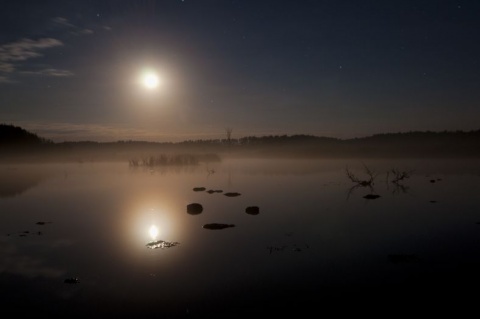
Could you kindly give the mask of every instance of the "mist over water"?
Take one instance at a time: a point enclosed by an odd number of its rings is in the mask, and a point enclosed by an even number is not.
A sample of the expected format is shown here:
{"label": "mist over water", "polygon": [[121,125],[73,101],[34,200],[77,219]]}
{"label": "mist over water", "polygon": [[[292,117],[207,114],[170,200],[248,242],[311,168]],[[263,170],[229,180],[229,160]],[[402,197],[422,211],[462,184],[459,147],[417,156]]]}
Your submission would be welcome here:
{"label": "mist over water", "polygon": [[[288,311],[299,314],[315,308],[317,299],[326,300],[331,307],[344,302],[364,304],[370,295],[396,306],[402,296],[418,303],[423,292],[457,302],[465,286],[466,279],[472,285],[480,283],[474,267],[480,262],[478,247],[480,240],[480,204],[477,200],[480,188],[480,169],[475,160],[365,160],[347,159],[325,160],[228,159],[220,162],[190,166],[164,167],[129,167],[127,162],[23,165],[5,164],[0,167],[0,245],[2,253],[0,264],[0,285],[6,290],[0,303],[7,313],[43,313],[57,315],[72,309],[80,316],[96,313],[133,315],[148,314],[176,316],[269,313]],[[346,176],[346,167],[359,179],[366,178],[365,166],[376,173],[372,187],[359,186]],[[393,168],[411,173],[397,185],[391,182],[392,176],[386,174]],[[199,203],[203,209],[197,214],[187,213],[187,204]],[[216,223],[233,226],[221,229],[207,229],[203,225]],[[257,214],[246,214],[246,207],[258,206]],[[157,242],[158,247],[149,250],[147,244]],[[368,194],[379,195],[377,199],[365,199]],[[21,304],[30,304],[27,310]]]}

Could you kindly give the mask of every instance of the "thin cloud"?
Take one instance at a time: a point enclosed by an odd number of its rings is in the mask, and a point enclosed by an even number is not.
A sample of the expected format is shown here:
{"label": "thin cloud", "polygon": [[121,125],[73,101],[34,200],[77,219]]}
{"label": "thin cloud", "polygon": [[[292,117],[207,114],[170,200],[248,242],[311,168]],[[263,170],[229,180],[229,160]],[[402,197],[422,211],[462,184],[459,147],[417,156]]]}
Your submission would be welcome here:
{"label": "thin cloud", "polygon": [[82,35],[86,35],[93,34],[94,32],[93,30],[89,29],[81,29],[83,30],[75,31],[70,32],[71,34],[79,36]]}
{"label": "thin cloud", "polygon": [[75,74],[73,72],[66,70],[49,68],[37,71],[24,71],[20,72],[23,74],[36,75],[46,76],[61,77],[67,77],[72,76]]}
{"label": "thin cloud", "polygon": [[[25,38],[11,43],[0,45],[0,73],[4,73],[0,77],[0,83],[14,83],[7,75],[15,72],[25,61],[43,56],[42,51],[51,48],[62,46],[64,45],[60,40],[52,38],[42,38],[35,40]],[[64,77],[73,75],[73,73],[67,70],[63,70],[51,68],[38,71],[22,71],[21,74],[37,74],[47,76],[57,76]]]}
{"label": "thin cloud", "polygon": [[75,25],[70,22],[67,18],[61,17],[56,17],[51,20],[54,24],[54,25],[60,28],[65,28],[70,30],[69,33],[76,36],[87,35],[92,34],[95,32],[93,30],[86,28],[82,28]]}
{"label": "thin cloud", "polygon": [[52,19],[53,23],[59,26],[66,27],[76,28],[76,26],[75,26],[68,21],[69,20],[63,17],[56,17]]}
{"label": "thin cloud", "polygon": [[11,63],[0,62],[0,72],[9,73],[14,71],[15,69],[14,65]]}
{"label": "thin cloud", "polygon": [[0,84],[3,83],[14,83],[14,81],[5,76],[0,76]]}
{"label": "thin cloud", "polygon": [[9,62],[13,62],[24,61],[29,59],[44,56],[39,51],[50,48],[60,46],[64,46],[62,42],[56,39],[52,38],[43,38],[35,40],[25,38],[18,41],[11,43],[5,44],[0,46],[0,64],[8,64]]}

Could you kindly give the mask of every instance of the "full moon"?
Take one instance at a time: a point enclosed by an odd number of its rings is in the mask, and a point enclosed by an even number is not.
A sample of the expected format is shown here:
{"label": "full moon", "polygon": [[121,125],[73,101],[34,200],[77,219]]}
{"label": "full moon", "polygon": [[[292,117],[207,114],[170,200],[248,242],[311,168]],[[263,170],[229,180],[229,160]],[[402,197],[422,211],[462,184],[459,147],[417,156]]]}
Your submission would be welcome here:
{"label": "full moon", "polygon": [[148,89],[153,89],[157,88],[160,83],[160,80],[157,74],[151,72],[143,75],[142,80],[143,85]]}

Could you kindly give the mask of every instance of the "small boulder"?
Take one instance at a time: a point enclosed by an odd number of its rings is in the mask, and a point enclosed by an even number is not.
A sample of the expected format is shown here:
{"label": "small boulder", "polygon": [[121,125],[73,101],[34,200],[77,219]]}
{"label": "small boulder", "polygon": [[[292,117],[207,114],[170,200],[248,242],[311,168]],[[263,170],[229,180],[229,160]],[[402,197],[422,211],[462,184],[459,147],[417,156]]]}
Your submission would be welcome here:
{"label": "small boulder", "polygon": [[242,194],[235,192],[228,192],[223,194],[228,197],[234,197],[239,196]]}
{"label": "small boulder", "polygon": [[193,191],[197,192],[201,191],[205,191],[207,189],[204,187],[197,187],[193,188]]}
{"label": "small boulder", "polygon": [[245,209],[245,211],[246,213],[252,215],[258,215],[259,213],[259,207],[257,206],[250,206]]}
{"label": "small boulder", "polygon": [[196,215],[202,213],[203,209],[203,206],[201,204],[197,203],[192,203],[187,205],[187,213],[192,215]]}
{"label": "small boulder", "polygon": [[205,224],[203,227],[204,229],[217,230],[233,227],[235,227],[235,225],[234,224],[230,224],[212,223],[208,223],[210,224]]}
{"label": "small boulder", "polygon": [[368,199],[376,199],[380,197],[380,195],[374,194],[368,194],[364,196],[363,197],[363,198]]}

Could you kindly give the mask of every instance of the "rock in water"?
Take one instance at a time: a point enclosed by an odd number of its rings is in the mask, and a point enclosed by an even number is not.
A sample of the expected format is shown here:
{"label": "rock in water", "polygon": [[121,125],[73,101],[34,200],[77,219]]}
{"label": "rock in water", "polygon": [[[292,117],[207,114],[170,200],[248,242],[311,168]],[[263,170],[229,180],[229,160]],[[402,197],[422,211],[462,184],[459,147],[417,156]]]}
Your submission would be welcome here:
{"label": "rock in water", "polygon": [[234,197],[239,196],[242,194],[235,192],[228,192],[223,194],[228,197]]}
{"label": "rock in water", "polygon": [[200,191],[204,191],[207,189],[204,187],[196,187],[192,189],[194,190],[192,191],[196,191],[196,192]]}
{"label": "rock in water", "polygon": [[214,223],[204,224],[203,228],[213,230],[217,230],[226,228],[235,227],[235,225],[233,224],[228,224]]}
{"label": "rock in water", "polygon": [[203,209],[203,206],[201,204],[197,203],[192,203],[187,205],[187,213],[192,215],[196,215],[202,213]]}
{"label": "rock in water", "polygon": [[259,213],[259,207],[257,206],[250,206],[245,209],[245,211],[246,213],[252,215],[258,215]]}

